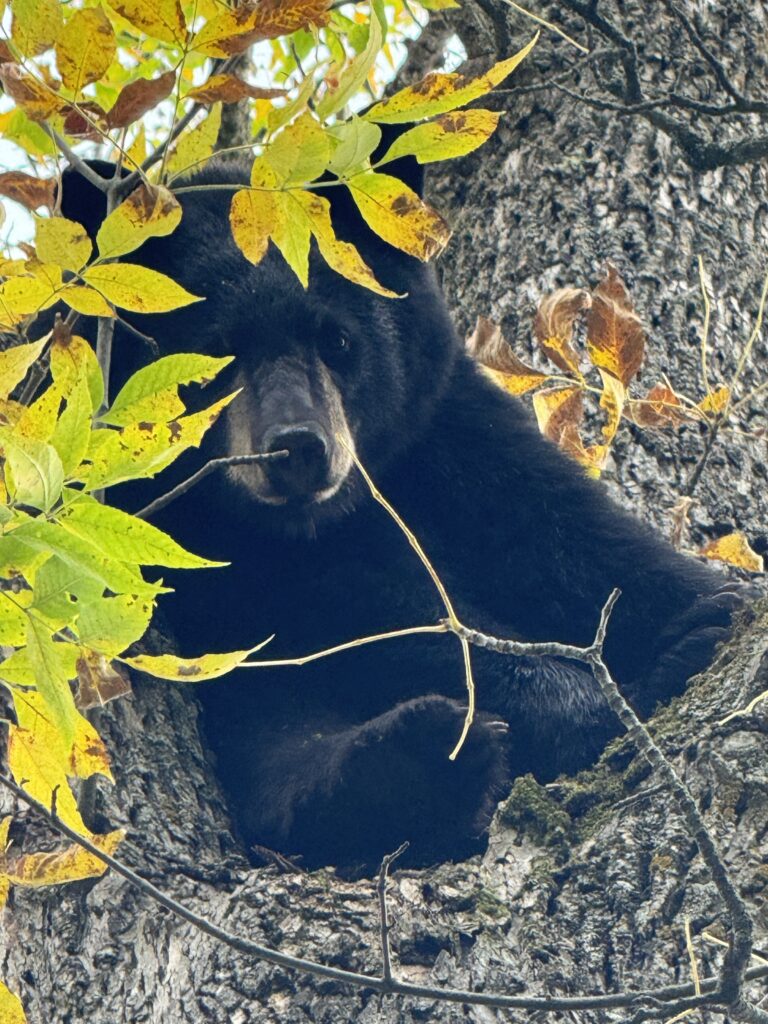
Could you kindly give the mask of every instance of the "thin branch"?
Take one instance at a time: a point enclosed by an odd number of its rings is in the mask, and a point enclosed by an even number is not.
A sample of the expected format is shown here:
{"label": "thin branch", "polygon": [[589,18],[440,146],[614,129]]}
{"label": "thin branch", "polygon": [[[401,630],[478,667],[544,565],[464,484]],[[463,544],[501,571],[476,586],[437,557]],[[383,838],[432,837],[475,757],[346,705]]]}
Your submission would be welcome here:
{"label": "thin branch", "polygon": [[433,625],[415,626],[362,637],[302,656],[294,658],[256,661],[246,661],[239,664],[236,670],[249,668],[294,667],[302,666],[332,655],[377,642],[418,634],[434,634],[451,632],[451,628],[446,621]]}
{"label": "thin branch", "polygon": [[[311,975],[326,977],[350,986],[382,992],[463,1004],[536,1011],[559,1011],[615,1009],[633,1008],[642,1003],[650,1004],[648,1014],[653,1015],[660,1004],[673,1003],[665,1009],[667,1013],[678,1008],[709,1006],[716,992],[716,979],[707,979],[701,983],[702,994],[697,996],[691,984],[670,986],[658,989],[618,994],[566,997],[533,997],[513,996],[492,992],[481,993],[417,985],[393,979],[387,983],[384,978],[345,970],[286,954],[235,935],[216,925],[163,892],[112,855],[107,853],[63,822],[45,806],[30,796],[8,776],[0,771],[0,783],[19,800],[47,821],[52,828],[110,867],[139,891],[197,929],[237,951],[257,959]],[[768,978],[768,965],[750,969],[744,976],[747,981]]]}
{"label": "thin branch", "polygon": [[73,151],[64,138],[57,133],[51,126],[47,125],[46,127],[57,147],[64,155],[72,168],[76,170],[91,184],[104,193],[108,193],[112,185],[112,181],[101,177],[77,154]]}
{"label": "thin branch", "polygon": [[533,13],[513,0],[503,0],[503,2],[536,23],[559,35],[565,40],[583,53],[589,53],[589,48],[578,42],[556,25]]}
{"label": "thin branch", "polygon": [[169,491],[157,498],[134,514],[135,518],[145,519],[158,512],[186,493],[215,469],[238,465],[252,464],[271,461],[284,458],[288,455],[287,451],[281,450],[276,452],[262,453],[254,453],[245,455],[215,458],[210,460],[196,472]]}
{"label": "thin branch", "polygon": [[389,939],[391,927],[386,896],[386,887],[389,870],[393,862],[407,850],[409,843],[406,841],[392,853],[384,856],[379,872],[377,883],[377,894],[379,907],[380,925],[380,940],[382,956],[382,977],[385,982],[392,982],[393,978],[391,964],[391,953]]}

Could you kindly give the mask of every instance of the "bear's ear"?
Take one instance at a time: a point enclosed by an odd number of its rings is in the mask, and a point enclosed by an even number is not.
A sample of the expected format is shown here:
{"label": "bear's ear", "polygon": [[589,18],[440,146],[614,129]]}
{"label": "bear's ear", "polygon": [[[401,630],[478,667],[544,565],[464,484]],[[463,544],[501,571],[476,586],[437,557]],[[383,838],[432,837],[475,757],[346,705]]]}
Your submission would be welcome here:
{"label": "bear's ear", "polygon": [[[106,195],[75,169],[67,168],[62,175],[61,215],[83,225],[91,239],[95,239],[96,234],[107,213]],[[115,164],[101,160],[87,160],[87,165],[100,176],[106,179],[113,178],[115,171]],[[123,170],[123,176],[129,172]]]}
{"label": "bear's ear", "polygon": [[[392,161],[381,168],[382,172],[399,178],[422,199],[424,190],[424,172],[423,165],[419,164],[415,157],[409,156]],[[414,125],[380,125],[382,135],[380,143],[372,155],[371,160],[373,164],[384,157],[395,141],[405,132],[411,129]]]}

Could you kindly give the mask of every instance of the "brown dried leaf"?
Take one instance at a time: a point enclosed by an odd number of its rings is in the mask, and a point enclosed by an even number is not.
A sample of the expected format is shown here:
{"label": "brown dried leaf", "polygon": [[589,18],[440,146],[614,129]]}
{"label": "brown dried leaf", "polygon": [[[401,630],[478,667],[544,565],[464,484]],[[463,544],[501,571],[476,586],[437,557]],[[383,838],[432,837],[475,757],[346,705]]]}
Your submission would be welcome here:
{"label": "brown dried leaf", "polygon": [[479,316],[473,333],[465,340],[469,354],[479,362],[499,385],[511,393],[517,395],[523,394],[539,385],[548,379],[547,375],[525,364],[513,351],[510,345],[503,336],[500,327],[487,318]]}
{"label": "brown dried leaf", "polygon": [[700,550],[700,554],[710,559],[717,560],[754,572],[765,572],[764,558],[752,549],[745,535],[739,530],[708,543]]}
{"label": "brown dried leaf", "polygon": [[585,447],[578,428],[575,423],[567,423],[563,429],[560,437],[559,446],[562,451],[585,468],[590,476],[599,478],[609,450],[609,445],[593,445]]}
{"label": "brown dried leaf", "polygon": [[670,536],[670,540],[673,546],[678,550],[682,547],[683,541],[689,526],[689,516],[696,499],[688,496],[682,496],[670,510],[672,525]]}
{"label": "brown dried leaf", "polygon": [[15,62],[15,58],[8,44],[5,40],[0,40],[0,64],[4,63]]}
{"label": "brown dried leaf", "polygon": [[98,142],[103,140],[106,129],[106,113],[96,102],[86,101],[65,109],[63,127],[66,135],[75,138],[85,139],[89,141]]}
{"label": "brown dried leaf", "polygon": [[186,37],[186,24],[179,0],[109,0],[110,6],[133,25],[151,37],[170,43],[182,43]]}
{"label": "brown dried leaf", "polygon": [[635,312],[628,292],[613,264],[607,264],[605,278],[592,293],[592,304],[587,315],[587,345],[590,358],[595,366],[605,369],[616,377],[626,387],[638,371],[643,361],[645,342],[645,332],[640,319]]}
{"label": "brown dried leaf", "polygon": [[672,426],[676,426],[690,418],[690,414],[686,410],[676,393],[664,383],[658,383],[651,388],[644,399],[629,401],[628,406],[628,412],[633,421],[640,427],[651,428],[662,428]]}
{"label": "brown dried leaf", "polygon": [[[101,876],[107,870],[107,865],[97,857],[76,844],[55,851],[23,854],[17,858],[3,858],[3,869],[12,884],[28,887],[38,887]],[[102,851],[109,854],[113,854],[125,835],[124,830],[116,830],[105,835],[89,835],[90,841]]]}
{"label": "brown dried leaf", "polygon": [[577,429],[582,422],[584,414],[582,389],[576,386],[540,389],[533,395],[533,405],[541,432],[556,443],[560,443],[561,438],[567,426],[571,425]]}
{"label": "brown dried leaf", "polygon": [[103,655],[86,649],[77,662],[77,686],[76,701],[78,708],[82,711],[95,707],[100,707],[112,700],[125,695],[131,692],[131,684],[126,674]]}
{"label": "brown dried leaf", "polygon": [[261,99],[271,99],[287,95],[285,89],[271,89],[256,87],[231,74],[212,75],[204,84],[189,91],[187,97],[205,105],[211,105],[217,102],[221,102],[226,104],[238,102],[246,98]]}
{"label": "brown dried leaf", "polygon": [[0,82],[8,95],[21,107],[32,120],[44,120],[65,106],[65,101],[41,81],[24,71],[19,64],[12,63],[0,64]]}
{"label": "brown dried leaf", "polygon": [[245,2],[210,19],[192,40],[191,48],[208,56],[224,58],[243,52],[257,41],[290,34],[313,25],[324,25],[329,18],[330,0],[263,0],[259,3]]}
{"label": "brown dried leaf", "polygon": [[42,179],[17,171],[0,172],[0,194],[19,203],[29,210],[34,211],[42,206],[52,210],[55,203],[55,179]]}
{"label": "brown dried leaf", "polygon": [[154,79],[138,79],[128,84],[121,92],[116,102],[107,115],[107,121],[110,128],[124,127],[136,121],[169,95],[174,87],[176,77],[174,71],[168,71]]}
{"label": "brown dried leaf", "polygon": [[534,333],[543,352],[560,369],[580,376],[579,356],[572,346],[574,324],[578,316],[585,310],[590,308],[592,300],[588,292],[582,289],[570,288],[562,288],[542,298],[539,304],[534,321]]}

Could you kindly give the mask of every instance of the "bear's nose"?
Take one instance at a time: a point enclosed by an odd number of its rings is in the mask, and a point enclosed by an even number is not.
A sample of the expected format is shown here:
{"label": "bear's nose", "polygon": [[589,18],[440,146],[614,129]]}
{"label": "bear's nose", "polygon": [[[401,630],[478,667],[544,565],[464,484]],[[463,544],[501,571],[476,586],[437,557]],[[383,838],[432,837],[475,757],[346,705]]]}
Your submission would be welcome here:
{"label": "bear's nose", "polygon": [[283,450],[289,452],[286,457],[266,464],[266,472],[272,486],[277,493],[285,497],[300,497],[312,494],[327,484],[329,467],[328,442],[321,430],[313,425],[277,429],[269,432],[265,440],[266,451],[273,452]]}

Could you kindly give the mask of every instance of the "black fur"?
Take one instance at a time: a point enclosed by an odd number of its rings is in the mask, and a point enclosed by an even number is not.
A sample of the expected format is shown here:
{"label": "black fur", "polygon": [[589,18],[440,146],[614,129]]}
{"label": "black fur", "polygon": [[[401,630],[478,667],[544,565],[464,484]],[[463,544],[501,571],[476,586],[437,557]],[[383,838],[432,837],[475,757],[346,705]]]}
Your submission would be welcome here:
{"label": "black fur", "polygon": [[[491,384],[467,357],[455,335],[432,270],[395,252],[362,230],[350,206],[335,205],[338,231],[357,240],[382,281],[408,297],[389,301],[348,283],[314,259],[307,293],[273,250],[258,268],[246,263],[228,236],[230,192],[185,195],[183,224],[171,238],[148,243],[136,257],[172,276],[208,301],[170,315],[128,318],[158,339],[162,350],[236,354],[238,369],[214,386],[223,392],[238,372],[258,391],[276,357],[303,368],[303,389],[318,405],[317,375],[324,360],[330,362],[359,455],[379,486],[421,540],[465,623],[501,636],[588,644],[612,587],[623,589],[611,621],[606,649],[609,665],[639,712],[646,716],[709,662],[716,642],[727,635],[734,595],[720,590],[721,577],[671,547],[607,499],[604,489],[541,437],[526,408]],[[304,864],[368,869],[406,838],[414,866],[476,851],[495,799],[511,776],[530,771],[543,781],[590,764],[618,728],[584,667],[554,659],[515,659],[474,651],[479,716],[456,762],[447,760],[460,732],[465,703],[461,650],[452,636],[412,636],[363,647],[297,668],[240,671],[201,690],[207,735],[243,841],[302,856]],[[445,614],[434,588],[405,539],[352,469],[335,497],[319,504],[262,505],[220,472],[156,517],[155,522],[197,553],[233,562],[230,568],[171,576],[178,593],[161,600],[184,655],[246,647],[277,634],[259,657],[290,658],[369,634],[436,622]],[[114,387],[147,358],[136,338],[117,330]],[[176,480],[228,446],[221,423],[200,452],[186,455],[174,471]],[[81,181],[71,178],[65,185],[63,213],[78,218],[92,209]],[[236,401],[230,416],[252,416],[254,437],[264,431],[264,402],[252,407]],[[244,169],[218,166],[199,181],[241,180]],[[348,354],[328,359],[327,346],[341,334],[350,341]],[[138,508],[148,496],[124,490],[128,507]],[[154,493],[170,486],[161,476]]]}

